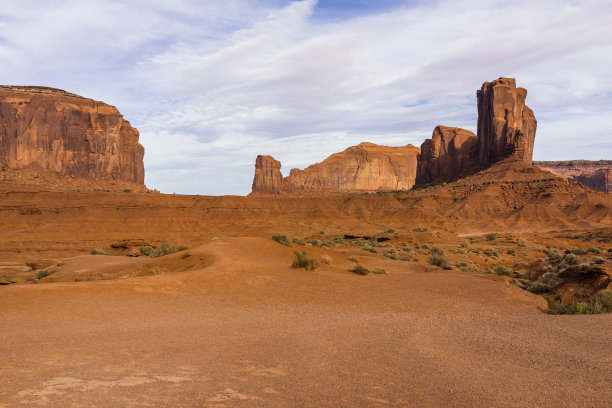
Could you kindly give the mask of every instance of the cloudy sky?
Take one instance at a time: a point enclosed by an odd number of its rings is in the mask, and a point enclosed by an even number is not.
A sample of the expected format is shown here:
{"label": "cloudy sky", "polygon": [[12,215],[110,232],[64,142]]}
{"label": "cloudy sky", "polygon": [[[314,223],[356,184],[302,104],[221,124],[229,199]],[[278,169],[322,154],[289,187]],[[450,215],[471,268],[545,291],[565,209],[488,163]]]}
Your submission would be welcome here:
{"label": "cloudy sky", "polygon": [[475,91],[485,82],[504,76],[516,77],[518,85],[528,89],[527,103],[535,112],[538,124],[534,156],[535,160],[612,159],[612,1],[606,0],[462,0],[440,1],[410,0],[121,0],[0,0],[0,84],[52,86],[115,105],[140,133],[145,150],[146,185],[167,193],[216,194],[246,194],[250,191],[256,154],[270,154],[283,163],[283,173],[323,160],[328,155],[364,141],[395,146],[423,143],[436,125],[458,126],[475,131],[477,117]]}

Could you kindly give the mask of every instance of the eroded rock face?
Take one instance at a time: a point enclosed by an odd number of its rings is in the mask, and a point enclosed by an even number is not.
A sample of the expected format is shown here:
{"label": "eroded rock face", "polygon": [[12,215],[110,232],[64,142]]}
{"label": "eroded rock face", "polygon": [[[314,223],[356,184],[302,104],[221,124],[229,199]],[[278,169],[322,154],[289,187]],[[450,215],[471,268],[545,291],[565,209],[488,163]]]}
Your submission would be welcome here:
{"label": "eroded rock face", "polygon": [[432,138],[425,141],[421,146],[421,153],[418,158],[418,166],[416,180],[416,185],[423,185],[438,182],[449,182],[466,175],[477,167],[477,137],[474,133],[461,128],[438,126],[433,131]]}
{"label": "eroded rock face", "polygon": [[401,147],[391,147],[381,146],[371,143],[361,143],[360,145],[351,147],[340,153],[333,154],[322,162],[310,166],[303,170],[292,169],[289,176],[283,178],[280,172],[280,163],[269,156],[257,156],[255,178],[253,184],[253,194],[279,194],[308,195],[337,192],[348,193],[356,193],[410,189],[414,184],[416,175],[417,159],[420,149],[412,145]]}
{"label": "eroded rock face", "polygon": [[252,186],[252,191],[260,193],[270,193],[272,194],[280,192],[283,179],[280,169],[281,169],[281,162],[276,160],[271,156],[267,155],[258,155],[256,159],[254,180]]}
{"label": "eroded rock face", "polygon": [[530,164],[532,160],[534,142],[537,124],[533,111],[524,104],[528,92],[523,88],[517,88],[515,78],[500,78],[491,82],[485,82],[477,93],[478,105],[478,159],[480,164],[484,166],[512,157]]}
{"label": "eroded rock face", "polygon": [[52,172],[78,177],[120,180],[144,184],[144,148],[138,143],[139,133],[119,112],[115,107],[63,91],[51,88],[33,87],[0,86],[0,164],[10,169],[27,169]]}
{"label": "eroded rock face", "polygon": [[608,193],[612,193],[612,161],[608,160],[593,161],[581,160],[573,160],[571,161],[534,161],[533,165],[568,179],[569,180],[578,182],[594,190]]}

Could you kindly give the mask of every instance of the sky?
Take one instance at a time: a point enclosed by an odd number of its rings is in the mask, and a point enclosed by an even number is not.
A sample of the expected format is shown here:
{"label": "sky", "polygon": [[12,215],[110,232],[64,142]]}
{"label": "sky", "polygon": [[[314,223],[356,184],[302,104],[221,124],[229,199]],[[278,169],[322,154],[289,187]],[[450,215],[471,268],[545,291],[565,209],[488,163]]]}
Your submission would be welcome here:
{"label": "sky", "polygon": [[294,167],[303,168],[362,141],[393,146],[420,145],[438,125],[462,127],[475,132],[477,116],[476,91],[486,81],[513,76],[528,91],[527,102],[539,120],[534,149],[534,160],[612,159],[612,0],[450,0],[223,0],[120,0],[0,0],[0,83],[10,85],[38,85],[54,87],[114,105],[140,131],[140,141],[145,148],[145,184],[162,192],[206,195],[249,194],[253,178],[255,158],[259,154],[269,154],[281,161],[284,176]]}

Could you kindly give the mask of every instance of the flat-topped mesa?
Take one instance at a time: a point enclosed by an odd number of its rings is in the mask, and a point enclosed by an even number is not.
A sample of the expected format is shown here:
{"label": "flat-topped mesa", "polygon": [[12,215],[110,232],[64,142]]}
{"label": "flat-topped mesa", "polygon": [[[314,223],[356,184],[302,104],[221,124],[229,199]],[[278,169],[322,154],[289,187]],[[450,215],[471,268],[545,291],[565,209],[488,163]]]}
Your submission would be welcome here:
{"label": "flat-topped mesa", "polygon": [[437,182],[449,182],[472,173],[477,169],[477,137],[474,133],[464,129],[452,127],[438,126],[433,131],[432,138],[425,141],[421,146],[421,153],[418,158],[418,165],[416,179],[416,185],[424,185]]}
{"label": "flat-topped mesa", "polygon": [[417,159],[420,149],[412,145],[397,147],[380,146],[372,143],[363,143],[332,155],[320,163],[314,164],[303,170],[292,169],[289,176],[283,178],[280,172],[280,163],[269,156],[258,156],[256,162],[256,168],[252,194],[271,194],[310,195],[336,193],[357,193],[402,190],[410,189],[414,185],[416,174]]}
{"label": "flat-topped mesa", "polygon": [[9,169],[24,169],[49,172],[76,177],[118,180],[144,184],[144,148],[138,143],[139,133],[119,112],[115,107],[54,88],[22,86],[0,86],[0,165]]}
{"label": "flat-topped mesa", "polygon": [[525,103],[527,89],[516,87],[516,82],[514,78],[500,78],[491,82],[485,82],[477,93],[478,105],[478,160],[482,167],[507,158],[515,158],[531,165],[537,124],[533,111]]}

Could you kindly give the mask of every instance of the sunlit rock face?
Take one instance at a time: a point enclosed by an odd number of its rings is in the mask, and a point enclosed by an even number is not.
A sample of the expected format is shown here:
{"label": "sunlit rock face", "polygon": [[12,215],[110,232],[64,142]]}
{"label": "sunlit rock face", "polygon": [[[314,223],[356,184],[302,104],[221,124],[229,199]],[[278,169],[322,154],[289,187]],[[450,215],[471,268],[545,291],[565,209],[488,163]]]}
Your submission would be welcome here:
{"label": "sunlit rock face", "polygon": [[129,181],[144,185],[144,147],[138,143],[139,133],[119,112],[115,107],[57,89],[41,87],[9,86],[0,86],[0,165],[12,169],[28,169],[53,172],[63,175],[79,177]]}

